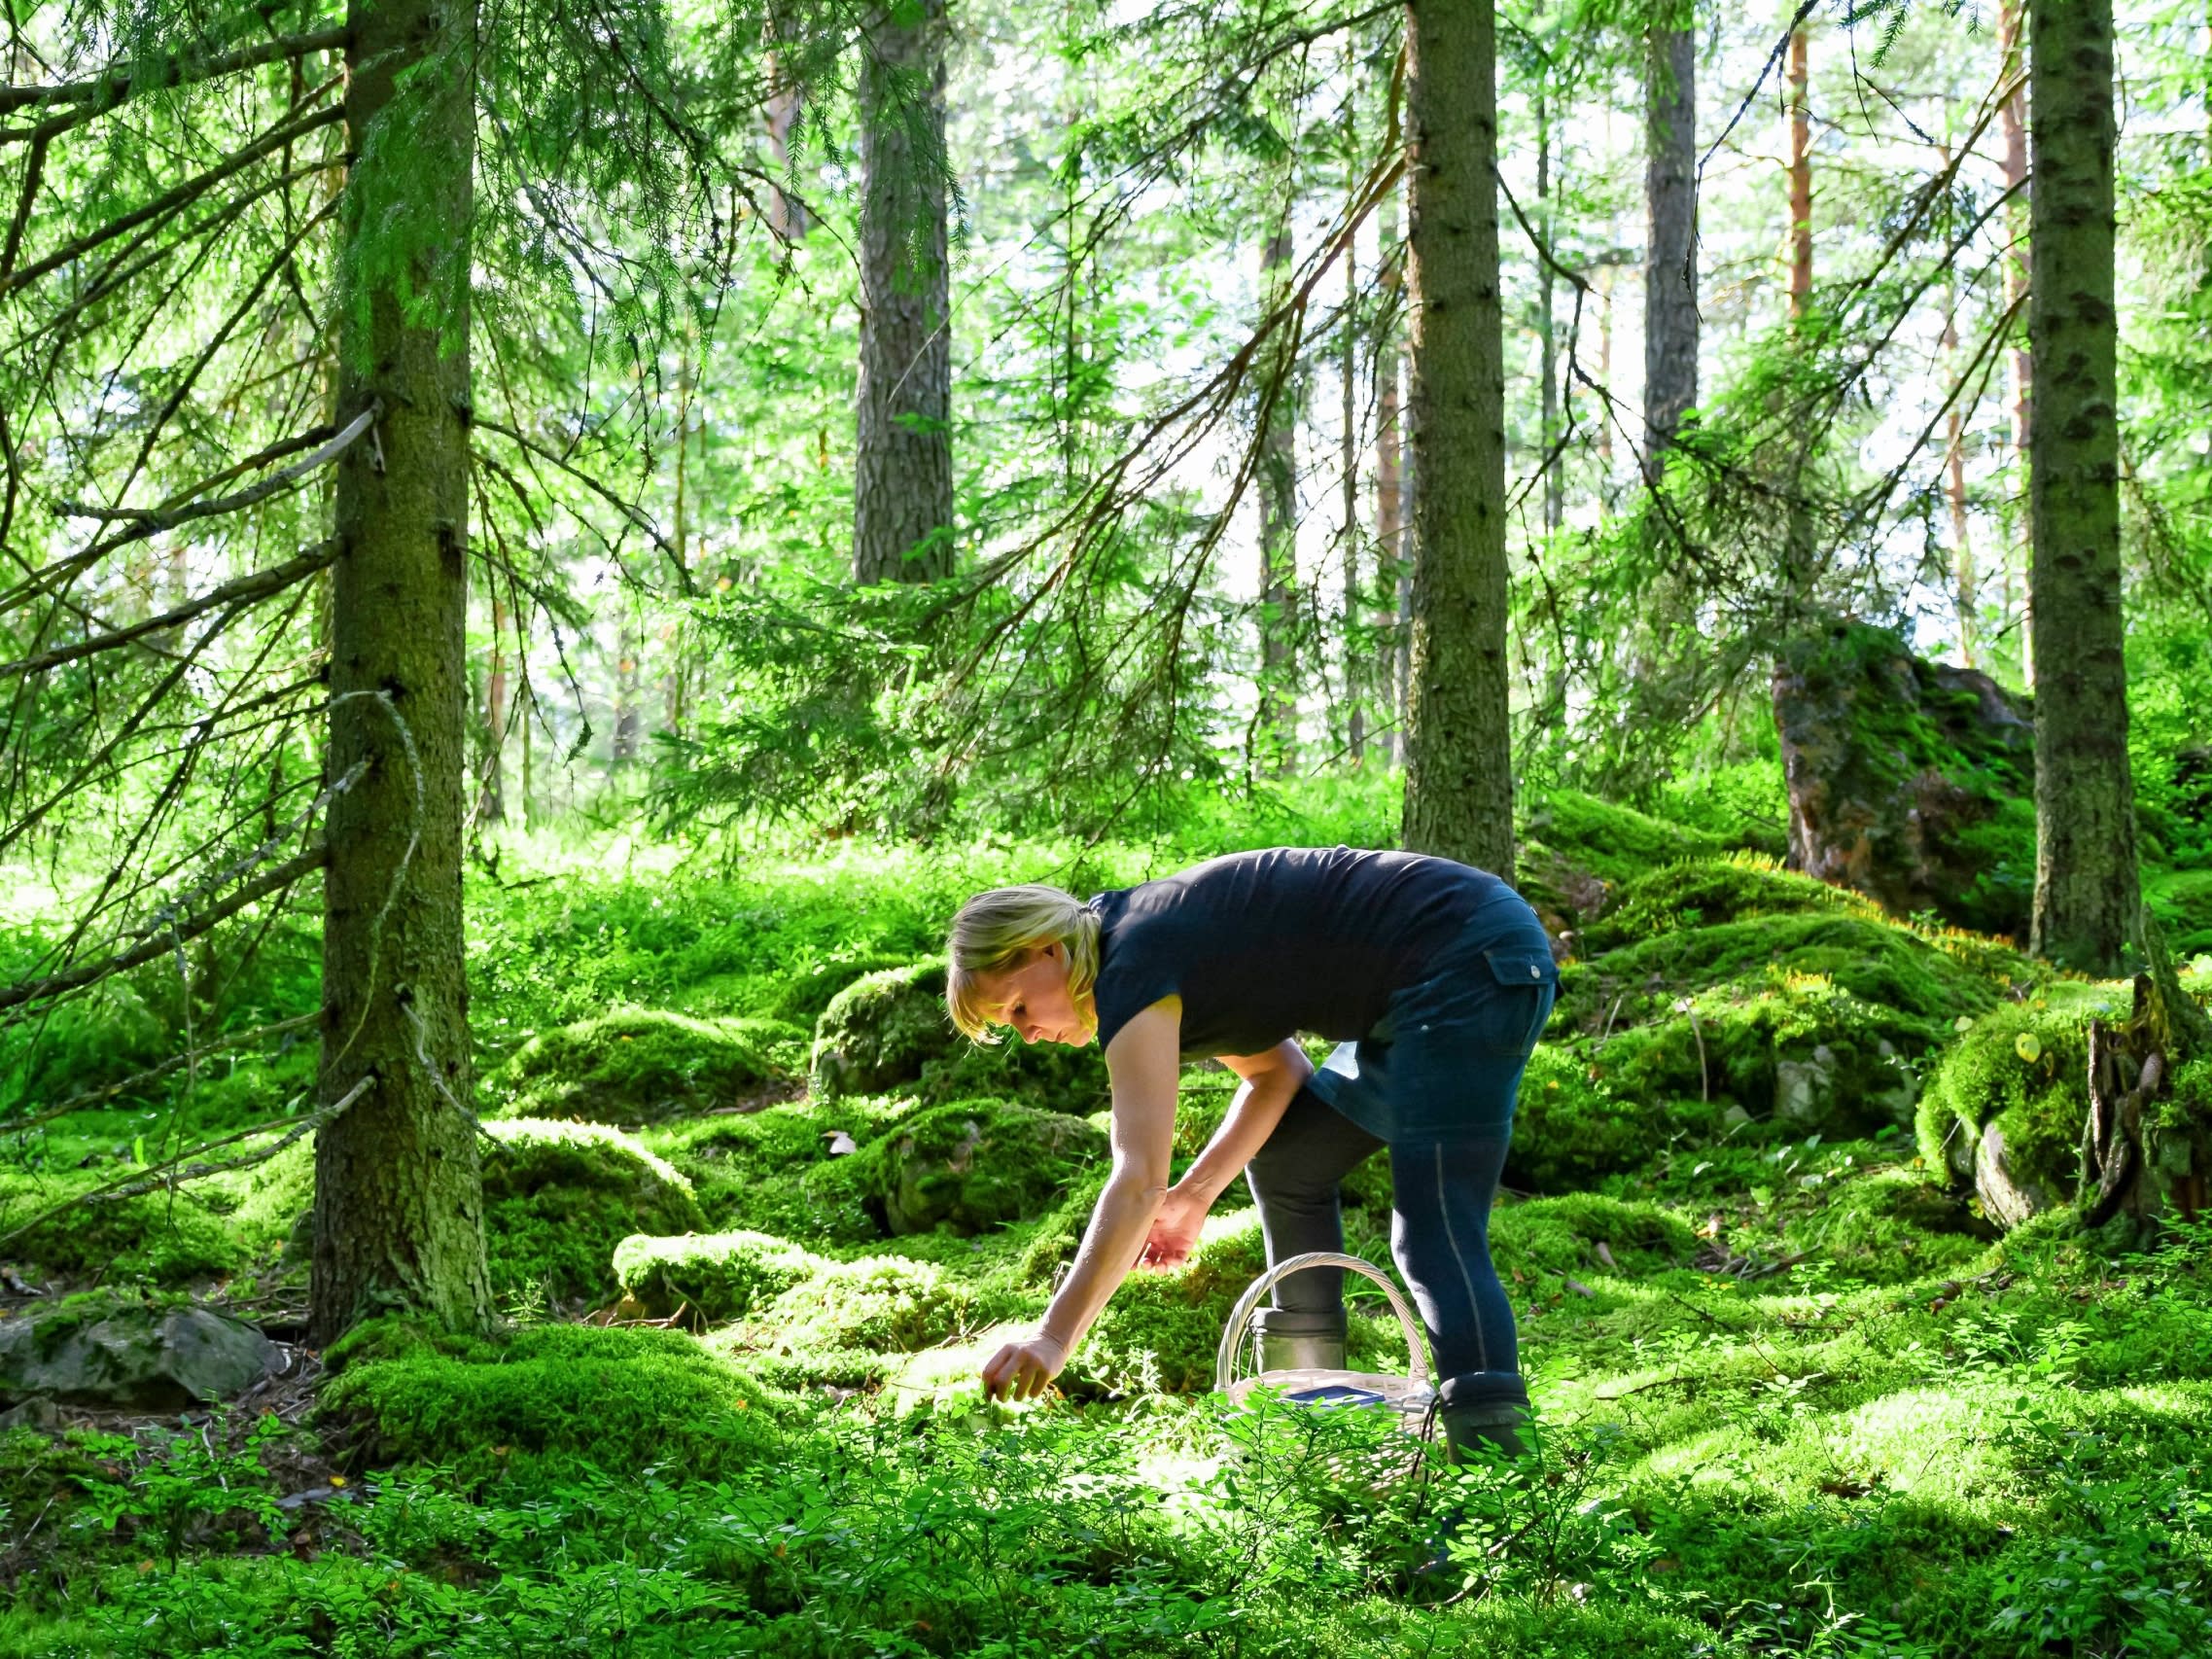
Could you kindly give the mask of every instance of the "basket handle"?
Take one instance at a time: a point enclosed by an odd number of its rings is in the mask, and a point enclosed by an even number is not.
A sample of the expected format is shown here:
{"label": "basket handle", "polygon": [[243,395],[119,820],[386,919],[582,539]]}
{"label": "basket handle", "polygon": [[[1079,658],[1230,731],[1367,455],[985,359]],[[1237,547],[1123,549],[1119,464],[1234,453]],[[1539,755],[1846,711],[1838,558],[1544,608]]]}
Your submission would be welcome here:
{"label": "basket handle", "polygon": [[1251,1318],[1261,1301],[1280,1281],[1293,1273],[1310,1268],[1331,1266],[1356,1271],[1383,1288],[1403,1328],[1409,1347],[1409,1378],[1417,1388],[1428,1386],[1428,1372],[1425,1358],[1425,1333],[1400,1291],[1388,1277],[1360,1257],[1335,1252],[1311,1252],[1294,1255],[1269,1268],[1248,1287],[1234,1307],[1216,1354],[1216,1390],[1227,1391],[1235,1380],[1234,1367]]}

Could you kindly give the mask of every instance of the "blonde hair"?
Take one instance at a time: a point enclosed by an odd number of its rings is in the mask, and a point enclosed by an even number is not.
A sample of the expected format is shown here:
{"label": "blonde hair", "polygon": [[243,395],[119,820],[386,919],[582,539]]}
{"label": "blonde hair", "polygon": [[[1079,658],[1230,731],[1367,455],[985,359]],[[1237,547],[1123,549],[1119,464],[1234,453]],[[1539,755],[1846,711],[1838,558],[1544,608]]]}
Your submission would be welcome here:
{"label": "blonde hair", "polygon": [[1001,1040],[980,1010],[979,977],[1009,970],[1031,947],[1057,942],[1067,946],[1069,995],[1079,1001],[1090,993],[1096,979],[1099,962],[1100,916],[1063,890],[1039,883],[987,891],[969,898],[955,916],[948,940],[947,1005],[953,1022],[970,1041],[992,1044]]}

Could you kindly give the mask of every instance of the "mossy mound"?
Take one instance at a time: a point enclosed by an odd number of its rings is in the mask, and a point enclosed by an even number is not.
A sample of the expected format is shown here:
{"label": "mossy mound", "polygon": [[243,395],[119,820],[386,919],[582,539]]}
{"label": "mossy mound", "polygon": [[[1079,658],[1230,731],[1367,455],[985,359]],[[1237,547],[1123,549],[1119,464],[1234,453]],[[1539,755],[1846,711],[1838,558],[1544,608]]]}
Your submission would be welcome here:
{"label": "mossy mound", "polygon": [[797,1282],[763,1306],[735,1335],[740,1348],[785,1355],[864,1350],[874,1354],[906,1353],[944,1341],[971,1323],[972,1288],[933,1264],[899,1256],[880,1255],[830,1264]]}
{"label": "mossy mound", "polygon": [[869,953],[843,960],[815,963],[795,976],[784,981],[774,1000],[773,1017],[811,1031],[837,996],[867,974],[912,966],[907,957]]}
{"label": "mossy mound", "polygon": [[353,1424],[370,1464],[439,1463],[483,1475],[534,1462],[559,1467],[586,1465],[618,1475],[658,1464],[710,1480],[773,1464],[778,1439],[769,1399],[761,1391],[680,1331],[545,1324],[480,1340],[436,1335],[397,1321],[377,1321],[358,1327],[325,1356],[334,1371],[321,1396],[324,1413]]}
{"label": "mossy mound", "polygon": [[[1633,1279],[1689,1264],[1698,1240],[1682,1217],[1658,1205],[1575,1193],[1503,1206],[1493,1213],[1491,1229],[1492,1256],[1501,1274],[1510,1280],[1517,1270],[1526,1275],[1607,1272]],[[1613,1265],[1606,1269],[1595,1251],[1602,1243],[1613,1257]]]}
{"label": "mossy mound", "polygon": [[1678,1135],[1703,1136],[1717,1127],[1722,1108],[1694,1098],[1631,1098],[1607,1080],[1603,1067],[1577,1050],[1542,1044],[1532,1054],[1521,1084],[1504,1178],[1507,1186],[1529,1192],[1554,1192],[1581,1187],[1597,1177],[1637,1167]]}
{"label": "mossy mound", "polygon": [[1882,919],[1878,906],[1865,897],[1784,869],[1777,860],[1751,853],[1737,853],[1723,857],[1674,862],[1624,883],[1604,918],[1587,931],[1584,940],[1585,954],[1606,952],[1665,934],[1775,915],[1848,915],[1875,922]]}
{"label": "mossy mound", "polygon": [[635,1232],[667,1235],[701,1229],[706,1225],[690,1184],[681,1173],[626,1133],[599,1124],[506,1118],[485,1124],[494,1144],[483,1147],[482,1177],[487,1250],[494,1291],[505,1296],[533,1291],[556,1300],[610,1300],[617,1288],[610,1262],[616,1245]]}
{"label": "mossy mound", "polygon": [[164,1288],[179,1287],[236,1272],[248,1263],[251,1253],[225,1218],[188,1188],[118,1200],[64,1204],[70,1193],[96,1184],[88,1179],[70,1183],[11,1176],[0,1187],[0,1232],[10,1231],[48,1211],[57,1211],[8,1244],[9,1258],[29,1280],[80,1281],[94,1277],[136,1282]]}
{"label": "mossy mound", "polygon": [[614,1251],[612,1266],[623,1291],[654,1318],[669,1318],[685,1306],[709,1321],[719,1323],[744,1316],[825,1266],[821,1257],[788,1241],[767,1234],[744,1231],[675,1237],[634,1235],[621,1241]]}
{"label": "mossy mound", "polygon": [[1729,849],[1724,838],[1574,791],[1552,790],[1539,796],[1527,816],[1522,832],[1524,842],[1538,845],[1609,883],[1623,883],[1650,869],[1686,858],[1714,858]]}
{"label": "mossy mound", "polygon": [[502,1115],[580,1117],[600,1123],[636,1124],[733,1104],[791,1076],[803,1037],[797,1029],[773,1020],[702,1018],[661,1010],[624,1009],[536,1035],[509,1060],[495,1084],[509,1092]]}
{"label": "mossy mound", "polygon": [[[1842,914],[1781,914],[1689,928],[1676,928],[1629,943],[1563,971],[1560,1006],[1551,1030],[1598,1035],[1611,1010],[1615,1023],[1636,1023],[1686,996],[1736,983],[1761,988],[1774,975],[1802,980],[1824,979],[1884,1012],[1928,1044],[1945,1041],[1961,1014],[1980,1014],[1994,1006],[1998,994],[1984,960],[1968,961],[1902,927]],[[2034,976],[2024,959],[2019,959],[2021,980]]]}
{"label": "mossy mound", "polygon": [[930,1109],[901,1121],[860,1154],[864,1190],[882,1209],[888,1228],[895,1236],[943,1228],[966,1235],[1042,1215],[1056,1203],[1076,1169],[1105,1155],[1107,1138],[1086,1120],[997,1100],[969,1100]]}
{"label": "mossy mound", "polygon": [[931,1103],[977,1096],[1020,1098],[1079,1116],[1106,1103],[1108,1092],[1103,1057],[1095,1045],[1026,1044],[1015,1039],[992,1044],[971,1043],[953,1027],[945,1005],[946,968],[939,959],[865,974],[835,996],[817,1024],[810,1068],[813,1091],[821,1098],[897,1091]]}

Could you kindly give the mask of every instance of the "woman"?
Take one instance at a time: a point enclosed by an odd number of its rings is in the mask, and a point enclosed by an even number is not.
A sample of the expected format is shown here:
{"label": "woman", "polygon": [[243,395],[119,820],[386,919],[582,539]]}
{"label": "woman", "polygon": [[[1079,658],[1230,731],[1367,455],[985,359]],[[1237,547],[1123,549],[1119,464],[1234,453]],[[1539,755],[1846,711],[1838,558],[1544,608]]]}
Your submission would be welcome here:
{"label": "woman", "polygon": [[[1027,1398],[1045,1388],[1134,1263],[1181,1263],[1214,1199],[1242,1170],[1256,1200],[1270,1261],[1342,1246],[1339,1182],[1378,1147],[1389,1147],[1393,1194],[1392,1251],[1426,1328],[1440,1378],[1439,1415],[1456,1453],[1483,1443],[1516,1456],[1528,1408],[1510,1306],[1489,1256],[1487,1223],[1508,1143],[1518,1082],[1558,991],[1547,935],[1529,906],[1496,876],[1436,857],[1337,848],[1243,852],[1081,903],[1052,886],[1024,886],[982,893],[964,904],[951,929],[948,1002],[956,1025],[981,1042],[1007,1026],[1028,1041],[1103,1042],[1111,1087],[1111,1172],[1075,1259],[1034,1338],[1004,1345],[982,1370],[987,1393]],[[1315,1269],[1284,1280],[1254,1323],[1265,1366],[1343,1366],[1346,1329],[1340,1271]],[[1213,1056],[1244,1079],[1218,1131],[1178,1182],[1168,1184],[1179,1063]],[[1301,1031],[1339,1041],[1317,1074],[1293,1039]]]}

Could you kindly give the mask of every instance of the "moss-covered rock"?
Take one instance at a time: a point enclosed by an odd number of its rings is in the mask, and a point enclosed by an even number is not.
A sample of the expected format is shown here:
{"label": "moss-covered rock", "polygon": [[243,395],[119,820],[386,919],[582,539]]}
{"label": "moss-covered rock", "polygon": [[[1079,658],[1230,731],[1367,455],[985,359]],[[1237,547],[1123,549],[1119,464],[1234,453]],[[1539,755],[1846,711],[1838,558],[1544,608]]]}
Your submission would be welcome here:
{"label": "moss-covered rock", "polygon": [[634,1235],[619,1242],[612,1265],[623,1291],[654,1318],[669,1318],[685,1306],[712,1323],[742,1317],[825,1266],[822,1258],[788,1241],[767,1234],[742,1231],[671,1237]]}
{"label": "moss-covered rock", "polygon": [[1944,1057],[1924,1095],[1914,1121],[1921,1155],[1928,1168],[1959,1181],[1974,1180],[1994,1218],[2012,1226],[2070,1196],[2078,1173],[2080,1139],[2088,1109],[2087,1079],[2088,1027],[2093,1018],[2123,1016],[2127,1001],[2124,986],[2058,985],[2023,1004],[2008,1004],[1972,1023]]}
{"label": "moss-covered rock", "polygon": [[880,1206],[866,1191],[865,1172],[855,1155],[912,1110],[911,1102],[886,1097],[843,1097],[783,1104],[753,1113],[717,1116],[652,1128],[645,1136],[692,1180],[700,1202],[713,1227],[765,1232],[818,1248],[865,1244],[885,1236]]}
{"label": "moss-covered rock", "polygon": [[1950,922],[1991,933],[2021,932],[2033,882],[2032,717],[1986,675],[1915,657],[1897,631],[1841,620],[1825,629],[1786,643],[1777,653],[1773,694],[1791,805],[1792,862],[1817,877],[1867,892],[1898,915],[1933,908]]}
{"label": "moss-covered rock", "polygon": [[925,961],[864,974],[837,994],[825,1008],[817,1025],[810,1062],[812,1088],[821,1096],[876,1093],[918,1080],[926,1061],[949,1056],[964,1040],[952,1023],[945,1003],[947,969],[942,961]]}
{"label": "moss-covered rock", "polygon": [[930,1109],[900,1122],[860,1154],[866,1192],[881,1206],[889,1229],[895,1236],[943,1228],[966,1235],[1041,1215],[1058,1201],[1074,1170],[1106,1153],[1106,1137],[1087,1120],[996,1100],[969,1100]]}
{"label": "moss-covered rock", "polygon": [[1793,1217],[1784,1228],[1784,1243],[1792,1253],[1816,1253],[1861,1282],[1898,1285],[1933,1275],[1959,1273],[1988,1249],[1998,1230],[1974,1216],[1958,1195],[1929,1180],[1924,1172],[1883,1167],[1844,1181],[1824,1192],[1818,1205],[1803,1217]]}
{"label": "moss-covered rock", "polygon": [[979,1096],[1022,1099],[1078,1116],[1106,1104],[1108,1092],[1103,1058],[1096,1045],[1026,1044],[1016,1039],[990,1044],[971,1043],[953,1027],[945,1006],[946,971],[942,961],[926,961],[864,975],[840,992],[824,1011],[816,1031],[810,1073],[814,1092],[821,1098],[898,1090],[930,1103]]}
{"label": "moss-covered rock", "polygon": [[227,1218],[188,1187],[173,1193],[151,1193],[115,1201],[68,1202],[72,1190],[86,1190],[112,1178],[104,1175],[68,1180],[0,1179],[0,1232],[8,1232],[46,1216],[8,1244],[9,1258],[30,1279],[85,1280],[95,1277],[174,1288],[234,1273],[248,1264],[250,1253]]}
{"label": "moss-covered rock", "polygon": [[585,1465],[618,1475],[659,1464],[697,1479],[726,1476],[772,1463],[778,1438],[769,1399],[759,1389],[680,1331],[557,1324],[523,1327],[492,1339],[454,1338],[389,1320],[359,1326],[325,1356],[336,1372],[324,1387],[323,1412],[354,1426],[369,1463],[456,1463],[465,1474],[485,1475],[531,1462],[557,1468]]}
{"label": "moss-covered rock", "polygon": [[535,1036],[511,1057],[494,1084],[508,1093],[503,1116],[576,1116],[598,1122],[636,1124],[732,1104],[790,1077],[804,1038],[797,1029],[776,1021],[731,1018],[700,1018],[662,1010],[623,1009]]}
{"label": "moss-covered rock", "polygon": [[[1616,1199],[1590,1193],[1571,1193],[1502,1206],[1493,1213],[1491,1231],[1492,1255],[1502,1275],[1583,1274],[1597,1269],[1634,1279],[1687,1264],[1695,1253],[1697,1239],[1687,1221],[1660,1205]],[[1614,1259],[1609,1269],[1595,1252],[1601,1243]]]}
{"label": "moss-covered rock", "polygon": [[816,963],[783,983],[772,1008],[773,1017],[812,1031],[825,1011],[840,993],[869,974],[911,966],[909,958],[879,953],[865,953],[846,959]]}
{"label": "moss-covered rock", "polygon": [[1722,1107],[1690,1097],[1627,1095],[1608,1080],[1605,1068],[1578,1049],[1544,1043],[1535,1050],[1522,1080],[1504,1178],[1507,1185],[1522,1191],[1554,1192],[1577,1189],[1598,1177],[1643,1164],[1678,1135],[1707,1135],[1718,1123]]}
{"label": "moss-covered rock", "polygon": [[1864,896],[1784,869],[1776,859],[1740,852],[1719,857],[1672,862],[1639,875],[1622,885],[1609,911],[1585,935],[1585,955],[1595,955],[1668,933],[1778,915],[1847,915],[1878,922],[1883,919],[1878,905]]}
{"label": "moss-covered rock", "polygon": [[664,1235],[703,1229],[705,1223],[689,1182],[683,1175],[629,1135],[602,1124],[506,1118],[485,1124],[493,1142],[483,1147],[482,1174],[487,1251],[494,1291],[509,1296],[532,1290],[557,1300],[610,1300],[617,1288],[611,1262],[616,1245],[635,1232]]}
{"label": "moss-covered rock", "polygon": [[1572,955],[1585,952],[1587,932],[1608,908],[1620,884],[1654,866],[1686,857],[1718,855],[1726,845],[1719,837],[1569,790],[1554,790],[1535,797],[1519,832],[1514,886],[1537,912],[1560,948]]}

